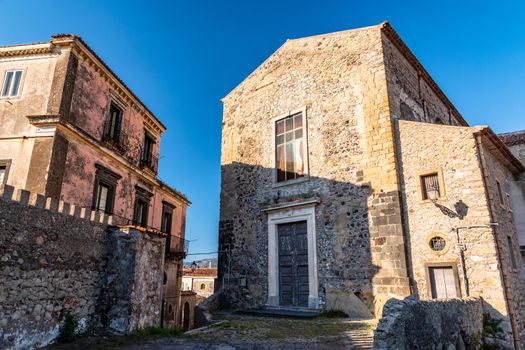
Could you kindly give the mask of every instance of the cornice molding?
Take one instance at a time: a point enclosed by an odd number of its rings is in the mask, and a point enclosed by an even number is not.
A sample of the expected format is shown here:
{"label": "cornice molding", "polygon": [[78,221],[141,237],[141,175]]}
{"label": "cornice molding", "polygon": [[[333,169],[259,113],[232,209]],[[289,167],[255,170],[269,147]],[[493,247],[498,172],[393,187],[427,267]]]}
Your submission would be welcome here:
{"label": "cornice molding", "polygon": [[5,50],[6,51],[0,50],[0,58],[9,57],[29,56],[38,55],[52,54],[53,50],[52,46],[46,46],[48,47],[32,48],[21,49]]}
{"label": "cornice molding", "polygon": [[155,187],[159,191],[170,195],[174,197],[183,205],[189,206],[191,203],[185,195],[172,188],[160,180],[146,172],[142,172],[139,168],[131,164],[124,158],[103,146],[100,142],[82,130],[63,120],[57,115],[29,115],[27,117],[32,125],[36,126],[53,125],[59,130],[70,136],[79,142],[89,147],[96,152],[116,162],[126,170],[132,173],[147,184]]}
{"label": "cornice molding", "polygon": [[166,131],[166,127],[131,90],[91,48],[77,35],[58,34],[51,37],[51,41],[46,43],[39,43],[24,45],[0,47],[0,58],[9,57],[42,55],[55,53],[57,49],[69,49],[78,57],[102,76],[105,81],[109,84],[111,89],[124,101],[132,107],[136,112],[140,114],[148,127],[160,136]]}

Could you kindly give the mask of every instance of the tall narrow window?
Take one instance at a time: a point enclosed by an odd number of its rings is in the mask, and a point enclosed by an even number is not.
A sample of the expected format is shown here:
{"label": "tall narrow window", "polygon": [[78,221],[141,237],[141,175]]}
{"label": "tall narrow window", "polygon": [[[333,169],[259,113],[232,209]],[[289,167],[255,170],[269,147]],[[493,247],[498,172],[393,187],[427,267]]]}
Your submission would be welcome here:
{"label": "tall narrow window", "polygon": [[441,191],[439,183],[439,177],[437,173],[433,173],[427,175],[421,176],[421,184],[423,200],[427,200],[432,199],[430,200],[438,199],[441,195]]}
{"label": "tall narrow window", "polygon": [[119,143],[120,139],[122,123],[123,110],[119,107],[112,101],[109,108],[109,114],[105,124],[104,133],[104,137],[106,140],[110,140],[116,143]]}
{"label": "tall narrow window", "polygon": [[135,186],[135,194],[136,196],[134,214],[133,219],[133,223],[138,226],[146,227],[148,224],[148,216],[150,199],[153,194],[142,188],[138,186]]}
{"label": "tall narrow window", "polygon": [[499,181],[496,181],[497,188],[499,200],[501,205],[504,205],[504,199],[501,184]]}
{"label": "tall narrow window", "polygon": [[7,166],[4,164],[0,164],[0,186],[4,185],[6,180],[7,180],[7,175],[6,177],[7,170]]}
{"label": "tall narrow window", "polygon": [[163,208],[161,220],[161,231],[167,234],[166,239],[166,251],[168,254],[171,250],[172,240],[171,231],[172,233],[172,224],[173,210],[174,206],[168,203],[163,201]]}
{"label": "tall narrow window", "polygon": [[304,177],[306,164],[305,159],[305,136],[302,113],[298,113],[277,121],[275,127],[276,132],[275,136],[276,154],[276,182],[282,182],[292,180]]}
{"label": "tall narrow window", "polygon": [[147,132],[145,132],[144,143],[141,158],[141,164],[144,166],[152,167],[153,165],[153,149],[155,142],[154,138]]}
{"label": "tall narrow window", "polygon": [[516,269],[517,268],[517,264],[516,259],[514,253],[514,248],[512,240],[513,239],[509,236],[507,236],[507,241],[509,252],[510,260],[512,269]]}
{"label": "tall narrow window", "polygon": [[146,226],[147,224],[148,206],[148,202],[145,201],[141,199],[137,199],[135,206],[134,219],[134,223],[139,226]]}
{"label": "tall narrow window", "polygon": [[173,208],[171,205],[165,204],[163,206],[162,218],[161,227],[161,231],[167,234],[171,234],[172,228],[172,222]]}
{"label": "tall narrow window", "polygon": [[121,176],[109,169],[104,167],[100,164],[96,164],[96,172],[92,206],[93,210],[108,214],[113,214],[113,208],[117,183]]}
{"label": "tall narrow window", "polygon": [[14,97],[18,96],[21,84],[22,76],[22,70],[8,70],[5,74],[1,92],[1,97]]}

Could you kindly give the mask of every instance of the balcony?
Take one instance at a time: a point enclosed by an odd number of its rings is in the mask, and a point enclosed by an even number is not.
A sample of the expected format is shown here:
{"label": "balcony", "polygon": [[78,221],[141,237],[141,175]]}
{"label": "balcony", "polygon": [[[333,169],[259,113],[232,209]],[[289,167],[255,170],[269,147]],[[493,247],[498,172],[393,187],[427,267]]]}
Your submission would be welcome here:
{"label": "balcony", "polygon": [[139,163],[139,167],[142,169],[148,169],[152,171],[153,173],[157,174],[158,170],[158,156],[152,155],[147,156],[149,157],[144,157],[143,152],[141,149],[141,153],[143,156]]}
{"label": "balcony", "polygon": [[110,121],[106,120],[103,125],[103,129],[101,142],[107,147],[123,156],[128,148],[128,136],[126,131],[121,128],[115,131],[111,135],[110,128]]}
{"label": "balcony", "polygon": [[189,245],[189,241],[183,238],[177,236],[169,235],[166,238],[166,253],[165,251],[166,256],[170,256],[179,259],[184,259],[188,253]]}

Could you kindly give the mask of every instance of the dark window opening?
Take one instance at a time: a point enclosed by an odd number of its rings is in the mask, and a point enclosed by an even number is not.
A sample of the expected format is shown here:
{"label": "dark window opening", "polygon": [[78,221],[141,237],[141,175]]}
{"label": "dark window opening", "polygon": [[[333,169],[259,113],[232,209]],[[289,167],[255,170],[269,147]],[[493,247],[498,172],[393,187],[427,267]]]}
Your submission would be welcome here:
{"label": "dark window opening", "polygon": [[170,252],[172,238],[171,235],[172,230],[172,226],[173,210],[174,206],[166,202],[163,202],[163,208],[161,220],[161,231],[167,234],[166,241],[166,252]]}
{"label": "dark window opening", "polygon": [[510,260],[512,269],[516,269],[517,268],[517,264],[514,252],[514,247],[512,242],[512,238],[509,236],[507,236],[507,241],[509,252]]}
{"label": "dark window opening", "polygon": [[439,183],[439,178],[437,173],[421,176],[421,183],[423,200],[434,199],[441,197],[441,191]]}
{"label": "dark window opening", "polygon": [[141,154],[141,158],[140,163],[141,167],[147,167],[153,170],[155,170],[155,165],[153,153],[154,149],[155,142],[155,138],[150,135],[147,131],[145,131],[144,140],[143,146]]}
{"label": "dark window opening", "polygon": [[1,93],[1,97],[14,97],[18,96],[21,84],[22,76],[22,70],[10,70],[6,72],[3,83]]}
{"label": "dark window opening", "polygon": [[109,108],[109,114],[105,124],[104,133],[104,139],[109,140],[113,142],[118,144],[120,141],[122,122],[123,110],[119,107],[112,101]]}
{"label": "dark window opening", "polygon": [[0,165],[0,185],[3,185],[7,179],[6,173],[7,167],[6,165]]}
{"label": "dark window opening", "polygon": [[444,250],[445,246],[446,246],[446,242],[444,238],[439,236],[436,236],[432,238],[429,243],[430,248],[435,251],[440,251]]}
{"label": "dark window opening", "polygon": [[147,227],[148,221],[149,205],[152,194],[146,190],[140,187],[136,186],[136,196],[133,220],[134,225],[145,227]]}
{"label": "dark window opening", "polygon": [[5,185],[7,182],[8,177],[11,163],[11,160],[0,160],[0,186]]}
{"label": "dark window opening", "polygon": [[206,286],[205,285],[203,282],[200,286],[200,289],[203,290],[204,290]]}
{"label": "dark window opening", "polygon": [[112,202],[113,191],[112,190],[112,186],[103,182],[99,182],[98,185],[95,204],[95,210],[106,213],[111,213],[110,203]]}
{"label": "dark window opening", "polygon": [[138,198],[135,205],[134,220],[134,224],[140,226],[146,226],[147,224],[148,209],[149,203],[143,200],[139,199]]}
{"label": "dark window opening", "polygon": [[501,185],[499,181],[496,181],[497,188],[499,200],[501,205],[504,205],[504,199],[502,190]]}
{"label": "dark window opening", "polygon": [[106,168],[98,164],[96,164],[97,171],[96,172],[92,206],[93,210],[101,212],[107,214],[112,214],[113,210],[117,182],[121,177],[121,176]]}
{"label": "dark window opening", "polygon": [[277,173],[276,182],[282,182],[292,180],[304,177],[305,173],[305,136],[302,113],[298,113],[277,121],[275,126],[276,168]]}

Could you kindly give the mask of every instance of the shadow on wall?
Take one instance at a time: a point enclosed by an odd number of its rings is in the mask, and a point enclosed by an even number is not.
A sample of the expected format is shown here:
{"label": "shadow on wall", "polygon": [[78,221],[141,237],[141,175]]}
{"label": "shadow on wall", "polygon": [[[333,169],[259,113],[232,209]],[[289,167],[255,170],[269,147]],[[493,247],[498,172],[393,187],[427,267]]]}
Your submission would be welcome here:
{"label": "shadow on wall", "polygon": [[[300,178],[292,184],[277,187],[273,183],[274,170],[260,166],[235,162],[222,167],[221,208],[219,230],[219,251],[218,260],[219,274],[216,290],[223,289],[223,304],[244,309],[261,307],[267,303],[268,295],[268,211],[280,206],[295,206],[301,203],[317,201],[315,208],[315,226],[318,280],[319,306],[329,309],[337,303],[339,308],[353,309],[351,303],[359,300],[367,306],[370,311],[374,309],[372,280],[380,268],[372,263],[372,246],[380,246],[387,243],[385,237],[373,237],[370,232],[370,222],[378,219],[369,217],[369,205],[371,190],[368,183],[358,182],[362,180],[362,174],[350,165],[344,169],[333,169],[334,179],[316,177]],[[352,297],[343,301],[338,296],[337,301],[331,300],[330,295],[334,293],[340,296],[341,292]],[[335,179],[344,177],[359,180],[354,183]]]}
{"label": "shadow on wall", "polygon": [[513,344],[508,342],[498,320],[504,317],[490,305],[480,298],[476,298],[441,300],[430,300],[422,301],[410,296],[403,300],[391,299],[384,306],[383,316],[380,320],[374,335],[374,345],[379,348],[392,349],[419,349],[423,350],[440,349],[479,349],[482,344],[492,349],[506,349],[513,348]]}

